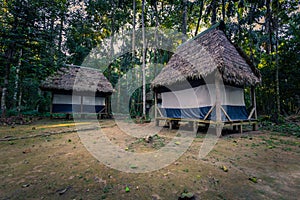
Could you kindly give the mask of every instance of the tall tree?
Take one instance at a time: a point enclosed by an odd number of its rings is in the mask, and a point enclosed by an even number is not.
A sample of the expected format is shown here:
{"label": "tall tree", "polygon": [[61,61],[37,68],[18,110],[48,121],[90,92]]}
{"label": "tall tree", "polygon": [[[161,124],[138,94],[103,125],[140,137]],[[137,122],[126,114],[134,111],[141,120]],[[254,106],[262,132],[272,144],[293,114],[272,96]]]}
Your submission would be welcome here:
{"label": "tall tree", "polygon": [[202,16],[203,8],[204,8],[204,4],[203,0],[201,0],[200,3],[199,8],[200,6],[199,13],[196,29],[195,32],[195,37],[198,33],[199,29]]}
{"label": "tall tree", "polygon": [[185,36],[187,32],[187,0],[183,0],[183,7],[182,22],[182,32]]}
{"label": "tall tree", "polygon": [[146,47],[145,30],[145,0],[142,0],[142,40],[143,44],[142,55],[142,89],[143,107],[143,117],[146,117]]}

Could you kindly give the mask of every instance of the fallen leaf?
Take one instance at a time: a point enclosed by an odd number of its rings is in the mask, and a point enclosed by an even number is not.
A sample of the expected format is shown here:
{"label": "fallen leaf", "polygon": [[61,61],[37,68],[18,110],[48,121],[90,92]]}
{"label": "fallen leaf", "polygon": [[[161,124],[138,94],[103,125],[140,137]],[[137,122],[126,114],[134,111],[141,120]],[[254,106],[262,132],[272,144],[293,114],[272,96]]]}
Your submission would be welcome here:
{"label": "fallen leaf", "polygon": [[228,172],[228,168],[227,167],[223,165],[221,168],[224,172]]}
{"label": "fallen leaf", "polygon": [[249,180],[253,182],[253,183],[257,183],[257,178],[255,177],[249,177]]}

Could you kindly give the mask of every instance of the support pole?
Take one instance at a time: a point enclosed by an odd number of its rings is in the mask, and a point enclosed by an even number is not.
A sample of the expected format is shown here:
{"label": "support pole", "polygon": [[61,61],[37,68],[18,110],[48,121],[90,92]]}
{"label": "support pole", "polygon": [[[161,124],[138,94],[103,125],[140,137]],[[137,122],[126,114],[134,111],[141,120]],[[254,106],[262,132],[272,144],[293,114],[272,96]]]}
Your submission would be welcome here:
{"label": "support pole", "polygon": [[80,106],[81,119],[84,118],[83,111],[83,95],[81,95],[81,108]]}
{"label": "support pole", "polygon": [[[254,119],[257,120],[257,115],[256,100],[255,87],[253,86],[251,86],[251,98],[252,106],[254,109]],[[254,131],[258,130],[258,126],[257,123],[253,123],[253,131]]]}
{"label": "support pole", "polygon": [[155,100],[154,105],[154,114],[155,122],[155,126],[159,126],[159,120],[157,118],[157,107],[158,109],[157,104],[157,94],[158,93],[154,92],[154,102]]}
{"label": "support pole", "polygon": [[105,107],[104,114],[105,118],[109,118],[109,110],[108,112],[109,108],[109,98],[107,95],[105,98]]}
{"label": "support pole", "polygon": [[236,132],[237,130],[237,126],[235,125],[233,125],[233,131]]}
{"label": "support pole", "polygon": [[222,78],[220,72],[217,70],[215,74],[215,85],[216,91],[215,89],[216,95],[216,104],[215,102],[216,108],[216,133],[219,138],[221,136],[222,128],[221,111],[221,98],[220,89],[220,85]]}
{"label": "support pole", "polygon": [[53,119],[53,103],[54,95],[52,91],[51,93],[51,97],[50,110],[50,119]]}
{"label": "support pole", "polygon": [[196,135],[197,134],[198,128],[198,122],[197,121],[193,121],[193,131]]}
{"label": "support pole", "polygon": [[242,122],[239,126],[238,124],[238,129],[240,134],[244,133],[243,132]]}

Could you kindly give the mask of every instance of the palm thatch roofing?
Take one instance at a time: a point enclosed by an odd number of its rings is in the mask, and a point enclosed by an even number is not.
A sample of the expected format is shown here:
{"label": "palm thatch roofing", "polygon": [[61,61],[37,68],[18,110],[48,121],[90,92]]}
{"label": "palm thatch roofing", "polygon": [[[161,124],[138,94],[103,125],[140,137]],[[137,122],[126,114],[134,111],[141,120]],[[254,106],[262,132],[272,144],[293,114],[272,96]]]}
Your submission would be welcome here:
{"label": "palm thatch roofing", "polygon": [[226,36],[224,32],[225,24],[221,22],[215,25],[179,46],[167,64],[157,76],[152,83],[153,88],[172,85],[179,82],[187,80],[193,80],[204,79],[217,70],[220,72],[225,83],[239,86],[250,85],[256,85],[261,82],[261,77],[260,73],[242,50],[237,46],[230,42],[230,41]]}
{"label": "palm thatch roofing", "polygon": [[66,91],[70,92],[74,91],[76,92],[91,93],[113,93],[113,88],[111,84],[103,74],[99,71],[95,69],[87,68],[79,66],[71,65],[67,65],[59,70],[54,74],[46,78],[39,87],[43,90],[50,91]]}

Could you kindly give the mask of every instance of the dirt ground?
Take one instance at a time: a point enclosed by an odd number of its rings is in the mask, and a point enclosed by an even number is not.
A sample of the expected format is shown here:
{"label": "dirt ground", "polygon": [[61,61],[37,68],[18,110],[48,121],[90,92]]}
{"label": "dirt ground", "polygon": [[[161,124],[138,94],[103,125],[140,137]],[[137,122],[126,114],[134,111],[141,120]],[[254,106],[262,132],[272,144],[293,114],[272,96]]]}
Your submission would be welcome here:
{"label": "dirt ground", "polygon": [[[205,158],[198,159],[199,149],[206,135],[202,133],[198,133],[190,147],[182,156],[165,168],[150,172],[142,173],[126,173],[108,167],[92,156],[82,143],[76,131],[73,121],[57,120],[40,120],[29,125],[0,126],[0,199],[124,199],[128,200],[141,199],[178,199],[184,193],[191,193],[197,199],[299,199],[300,193],[300,139],[292,136],[288,136],[284,133],[274,133],[265,131],[247,132],[240,134],[227,134],[218,140],[212,151]],[[163,147],[177,134],[177,130],[163,129],[149,141],[139,138],[131,137],[120,130],[113,120],[104,120],[99,123],[113,143],[128,151],[135,152],[146,152],[155,151]],[[81,127],[88,132],[96,131],[87,122],[82,122]]]}

